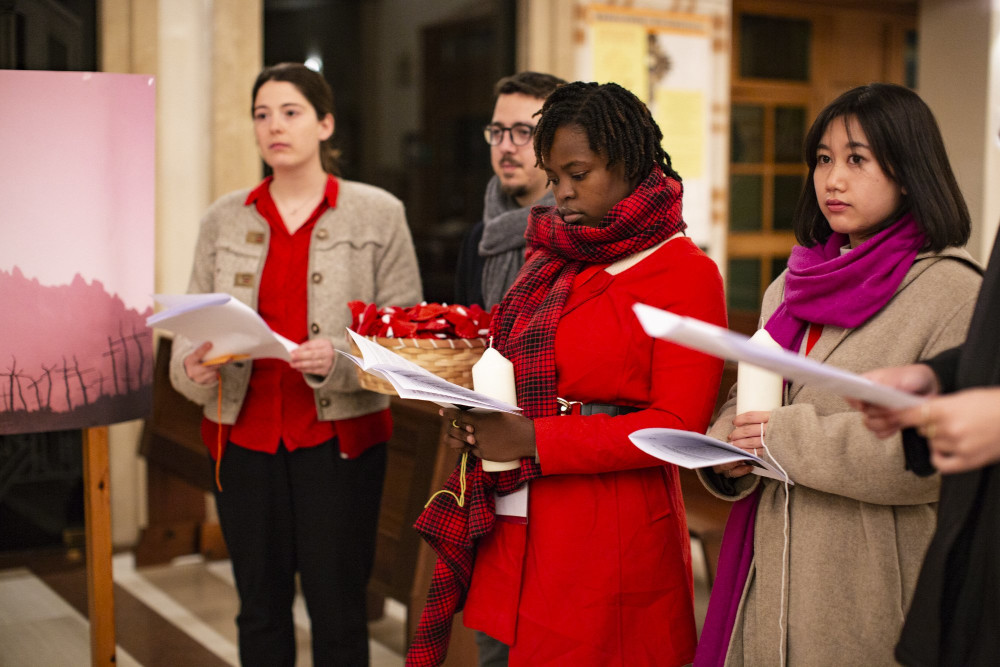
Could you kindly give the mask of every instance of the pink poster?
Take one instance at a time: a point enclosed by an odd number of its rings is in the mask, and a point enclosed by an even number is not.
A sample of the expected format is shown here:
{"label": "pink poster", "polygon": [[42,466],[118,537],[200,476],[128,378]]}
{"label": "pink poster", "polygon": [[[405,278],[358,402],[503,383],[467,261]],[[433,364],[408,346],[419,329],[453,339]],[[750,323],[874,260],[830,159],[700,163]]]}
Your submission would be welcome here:
{"label": "pink poster", "polygon": [[143,323],[152,312],[154,251],[155,85],[149,75],[0,70],[0,375],[0,434],[73,429],[145,417],[150,410],[153,366],[151,331]]}

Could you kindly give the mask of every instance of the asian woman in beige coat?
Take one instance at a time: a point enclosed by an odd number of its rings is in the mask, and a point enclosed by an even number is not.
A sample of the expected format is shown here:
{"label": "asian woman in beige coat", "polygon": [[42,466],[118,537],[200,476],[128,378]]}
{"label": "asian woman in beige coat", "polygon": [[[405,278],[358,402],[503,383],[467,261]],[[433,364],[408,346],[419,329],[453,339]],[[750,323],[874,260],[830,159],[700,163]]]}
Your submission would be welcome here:
{"label": "asian woman in beige coat", "polygon": [[[786,382],[782,406],[770,411],[736,414],[736,387],[708,434],[765,457],[786,471],[794,486],[752,474],[744,461],[701,471],[702,481],[719,497],[740,502],[732,514],[696,665],[894,665],[892,654],[935,523],[939,478],[919,478],[904,470],[901,437],[881,440],[864,427],[862,416],[841,397],[817,387]],[[873,84],[848,91],[821,112],[806,137],[805,154],[810,172],[793,221],[798,241],[787,270],[768,287],[762,305],[761,325],[786,349],[852,372],[918,361],[963,341],[980,282],[980,269],[963,249],[970,232],[970,220],[931,112],[915,93],[897,85]]]}

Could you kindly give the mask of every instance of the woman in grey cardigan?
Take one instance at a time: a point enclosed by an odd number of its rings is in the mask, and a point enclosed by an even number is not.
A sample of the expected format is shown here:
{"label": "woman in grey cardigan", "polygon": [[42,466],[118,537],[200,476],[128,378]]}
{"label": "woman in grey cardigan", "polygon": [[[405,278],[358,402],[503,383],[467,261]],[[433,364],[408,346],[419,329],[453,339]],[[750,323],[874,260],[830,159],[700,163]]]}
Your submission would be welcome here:
{"label": "woman in grey cardigan", "polygon": [[[752,469],[742,461],[701,471],[702,480],[717,496],[738,501],[731,514],[696,665],[893,665],[893,649],[913,594],[920,563],[934,529],[939,479],[914,477],[903,469],[903,449],[899,436],[882,441],[866,429],[861,416],[843,398],[813,385],[785,384],[783,405],[768,412],[735,413],[735,389],[709,433],[784,467],[794,486],[748,474]],[[762,306],[762,326],[786,349],[858,373],[888,364],[912,363],[958,344],[964,338],[980,282],[980,270],[962,247],[970,234],[970,220],[931,112],[915,93],[897,85],[873,84],[848,91],[821,112],[805,139],[809,176],[793,222],[800,245],[793,249],[787,270],[767,289]]]}
{"label": "woman in grey cardigan", "polygon": [[334,128],[332,92],[323,78],[300,64],[282,64],[263,70],[255,83],[252,98],[255,133],[260,154],[274,173],[254,189],[231,193],[213,204],[202,221],[189,288],[190,293],[227,292],[257,310],[272,329],[299,344],[289,363],[271,358],[211,365],[211,342],[174,341],[170,380],[181,393],[204,407],[203,436],[216,463],[217,487],[215,495],[241,601],[238,623],[241,661],[246,665],[294,665],[296,651],[292,607],[297,572],[311,619],[313,664],[368,664],[365,592],[371,570],[391,419],[387,397],[361,389],[351,364],[337,361],[336,348],[347,349],[345,331],[352,321],[348,301],[408,306],[421,300],[420,276],[402,204],[383,190],[337,178],[336,155],[329,144]]}

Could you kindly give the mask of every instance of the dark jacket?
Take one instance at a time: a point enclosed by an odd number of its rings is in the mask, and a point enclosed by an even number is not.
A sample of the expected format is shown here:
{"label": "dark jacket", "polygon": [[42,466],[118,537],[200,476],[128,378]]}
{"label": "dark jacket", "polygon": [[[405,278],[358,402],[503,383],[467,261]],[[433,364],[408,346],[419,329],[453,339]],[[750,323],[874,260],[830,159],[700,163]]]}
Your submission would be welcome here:
{"label": "dark jacket", "polygon": [[[964,666],[995,665],[1000,661],[1000,465],[992,465],[972,472],[942,476],[937,526],[920,574],[915,594],[896,651],[896,659],[909,666],[960,665]],[[966,340],[961,346],[942,353],[928,362],[938,376],[943,392],[1000,385],[1000,240],[999,236],[992,252]],[[930,466],[927,444],[919,450],[912,448],[907,451],[908,467],[918,469]]]}
{"label": "dark jacket", "polygon": [[482,288],[482,278],[484,261],[478,249],[482,237],[485,223],[481,220],[465,233],[459,251],[455,280],[455,294],[454,303],[464,305],[485,305]]}

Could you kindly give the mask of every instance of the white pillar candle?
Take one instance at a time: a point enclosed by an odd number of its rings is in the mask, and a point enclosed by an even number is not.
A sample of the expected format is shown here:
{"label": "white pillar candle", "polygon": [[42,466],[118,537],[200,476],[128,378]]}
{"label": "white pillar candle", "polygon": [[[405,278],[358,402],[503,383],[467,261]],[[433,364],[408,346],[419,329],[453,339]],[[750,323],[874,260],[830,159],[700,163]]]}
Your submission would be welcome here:
{"label": "white pillar candle", "polygon": [[[753,411],[769,411],[781,406],[783,394],[783,377],[777,374],[741,361],[738,365],[737,386],[737,414]],[[780,345],[764,329],[760,329],[748,340],[752,343],[766,347],[780,349]]]}
{"label": "white pillar candle", "polygon": [[[473,386],[474,390],[513,405],[517,405],[517,397],[513,364],[499,353],[495,348],[488,347],[480,359],[472,368]],[[482,464],[484,471],[496,472],[515,469],[520,467],[520,461],[498,462],[483,459]]]}

